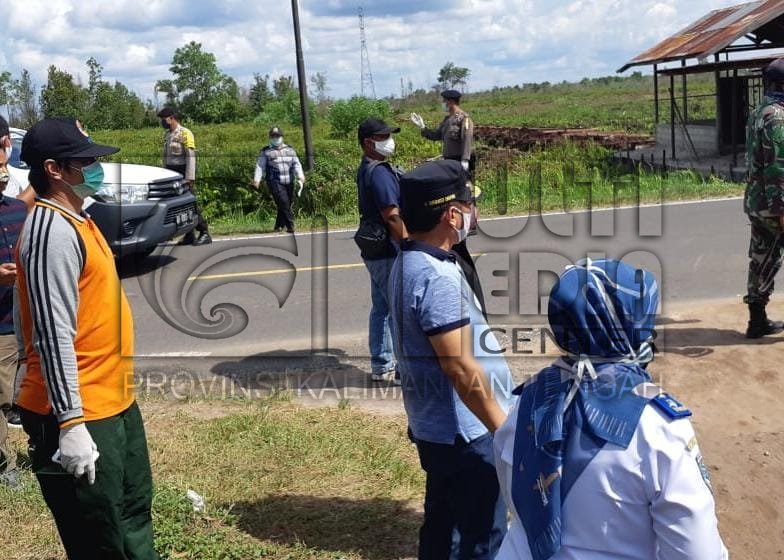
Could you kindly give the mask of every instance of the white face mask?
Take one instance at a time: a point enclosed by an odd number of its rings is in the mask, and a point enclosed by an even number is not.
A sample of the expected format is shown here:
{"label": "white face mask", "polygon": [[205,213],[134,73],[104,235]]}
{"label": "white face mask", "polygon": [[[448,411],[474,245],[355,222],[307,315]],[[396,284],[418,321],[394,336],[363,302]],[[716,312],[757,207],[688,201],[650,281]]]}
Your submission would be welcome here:
{"label": "white face mask", "polygon": [[385,140],[381,141],[374,141],[375,151],[384,157],[388,157],[394,154],[395,148],[395,143],[394,138],[390,137]]}
{"label": "white face mask", "polygon": [[279,136],[275,136],[277,137],[272,137],[270,140],[270,145],[274,147],[278,147],[282,145],[283,143],[283,138]]}
{"label": "white face mask", "polygon": [[10,147],[5,148],[5,153],[7,161],[11,162],[10,161],[12,152],[13,152],[13,145],[9,146]]}
{"label": "white face mask", "polygon": [[446,102],[442,102],[442,109],[444,112],[448,112],[449,111],[449,107],[447,103]]}
{"label": "white face mask", "polygon": [[472,217],[472,212],[464,212],[456,207],[452,207],[459,211],[462,215],[462,226],[458,229],[457,227],[455,230],[457,233],[458,238],[457,243],[460,243],[466,239],[469,235]]}

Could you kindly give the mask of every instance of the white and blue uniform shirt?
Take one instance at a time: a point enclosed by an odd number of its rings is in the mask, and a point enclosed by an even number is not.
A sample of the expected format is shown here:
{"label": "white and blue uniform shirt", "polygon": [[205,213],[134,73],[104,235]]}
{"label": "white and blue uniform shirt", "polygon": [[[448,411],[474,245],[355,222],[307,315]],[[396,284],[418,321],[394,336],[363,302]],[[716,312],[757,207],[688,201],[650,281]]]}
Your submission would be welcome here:
{"label": "white and blue uniform shirt", "polygon": [[[629,446],[625,448],[608,443],[598,452],[577,479],[563,503],[561,548],[550,560],[727,560],[728,554],[719,534],[714,502],[705,467],[692,425],[687,418],[669,418],[651,402],[645,407]],[[518,410],[517,403],[494,438],[495,460],[502,494],[512,513],[511,525],[496,560],[531,560],[532,556],[527,537],[511,496],[514,445]]]}
{"label": "white and blue uniform shirt", "polygon": [[614,260],[586,261],[567,268],[549,294],[548,317],[556,342],[565,355],[514,392],[520,395],[510,416],[495,435],[496,465],[503,494],[513,513],[512,525],[497,557],[502,560],[721,560],[728,557],[720,537],[709,480],[689,418],[691,412],[651,383],[645,367],[653,359],[652,346],[659,287],[651,273]]}

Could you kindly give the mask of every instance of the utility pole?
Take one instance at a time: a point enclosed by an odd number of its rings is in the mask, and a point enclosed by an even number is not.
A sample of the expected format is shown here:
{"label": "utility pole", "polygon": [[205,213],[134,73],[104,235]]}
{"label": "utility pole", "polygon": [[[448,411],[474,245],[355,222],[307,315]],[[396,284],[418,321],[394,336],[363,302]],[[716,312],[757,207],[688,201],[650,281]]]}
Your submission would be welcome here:
{"label": "utility pole", "polygon": [[291,0],[295,40],[299,93],[306,157],[305,169],[309,171],[314,168],[314,157],[309,116],[308,100],[305,70],[301,43],[298,6],[298,0]]}

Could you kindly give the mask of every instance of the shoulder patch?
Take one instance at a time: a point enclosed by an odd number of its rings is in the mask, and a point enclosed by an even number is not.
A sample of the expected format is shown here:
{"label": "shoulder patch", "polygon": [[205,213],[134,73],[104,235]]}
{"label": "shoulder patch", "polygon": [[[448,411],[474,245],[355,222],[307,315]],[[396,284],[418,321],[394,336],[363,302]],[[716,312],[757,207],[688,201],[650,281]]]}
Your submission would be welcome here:
{"label": "shoulder patch", "polygon": [[698,455],[696,459],[697,464],[704,482],[711,493],[713,493],[713,489],[711,480],[709,470],[703,459],[702,455]]}
{"label": "shoulder patch", "polygon": [[679,401],[667,393],[662,393],[651,399],[651,402],[663,412],[667,417],[674,419],[691,416],[692,412]]}

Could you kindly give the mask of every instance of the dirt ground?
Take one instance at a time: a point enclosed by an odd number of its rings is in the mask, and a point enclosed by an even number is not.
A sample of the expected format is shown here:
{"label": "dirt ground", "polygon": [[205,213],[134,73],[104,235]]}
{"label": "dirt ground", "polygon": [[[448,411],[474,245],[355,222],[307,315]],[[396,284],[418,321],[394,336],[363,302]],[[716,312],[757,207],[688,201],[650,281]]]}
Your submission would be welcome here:
{"label": "dirt ground", "polygon": [[[668,305],[663,311],[659,326],[659,354],[649,370],[663,387],[693,411],[692,419],[705,460],[709,466],[718,510],[721,534],[734,560],[765,560],[784,557],[784,403],[784,335],[749,342],[743,335],[747,319],[745,306],[737,299]],[[363,398],[348,396],[349,404],[377,414],[403,414],[401,396],[389,388],[388,392]],[[552,355],[508,360],[516,378],[523,379],[551,361]],[[784,319],[784,302],[773,301],[769,308],[770,317]],[[329,403],[329,399],[306,399],[302,401],[315,405]],[[363,368],[362,363],[351,367]]]}
{"label": "dirt ground", "polygon": [[[750,342],[741,335],[746,322],[745,307],[736,300],[683,304],[665,310],[663,323],[664,353],[652,366],[652,371],[665,388],[694,411],[693,421],[704,457],[710,469],[718,510],[721,533],[734,560],[764,560],[784,557],[784,395],[784,334]],[[784,304],[774,301],[769,308],[769,316],[784,318]]]}

